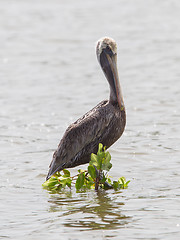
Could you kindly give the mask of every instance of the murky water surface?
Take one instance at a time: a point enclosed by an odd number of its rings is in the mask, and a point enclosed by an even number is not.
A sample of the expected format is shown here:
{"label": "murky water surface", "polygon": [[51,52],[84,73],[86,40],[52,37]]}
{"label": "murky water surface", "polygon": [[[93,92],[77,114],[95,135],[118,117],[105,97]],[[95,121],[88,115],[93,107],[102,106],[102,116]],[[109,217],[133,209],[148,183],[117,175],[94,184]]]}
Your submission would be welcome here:
{"label": "murky water surface", "polygon": [[[80,0],[73,1],[43,0],[30,1],[18,0],[1,1],[0,8],[0,163],[0,239],[54,239],[66,239],[70,240],[83,239],[180,239],[180,156],[179,152],[180,136],[180,24],[180,4],[178,0],[145,0],[86,1]],[[113,166],[111,173],[114,179],[123,176],[131,180],[128,190],[116,192],[112,190],[96,194],[92,191],[84,193],[76,193],[75,190],[62,192],[61,194],[51,194],[42,189],[41,185],[44,181],[53,152],[68,125],[109,95],[108,85],[97,62],[94,49],[95,43],[101,36],[110,36],[117,40],[118,48],[118,66],[127,114],[127,124],[125,132],[120,140],[110,148]],[[72,173],[77,171],[73,168]]]}

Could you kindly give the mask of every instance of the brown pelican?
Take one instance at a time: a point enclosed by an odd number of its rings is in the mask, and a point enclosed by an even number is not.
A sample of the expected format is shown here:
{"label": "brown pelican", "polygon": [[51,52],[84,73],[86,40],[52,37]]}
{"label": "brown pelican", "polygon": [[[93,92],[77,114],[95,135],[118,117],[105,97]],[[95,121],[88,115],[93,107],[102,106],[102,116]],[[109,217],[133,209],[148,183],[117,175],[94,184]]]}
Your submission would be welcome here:
{"label": "brown pelican", "polygon": [[90,155],[97,152],[99,143],[101,143],[108,148],[115,142],[119,139],[123,132],[125,127],[126,121],[126,116],[124,104],[120,86],[117,68],[117,46],[115,41],[110,38],[106,37],[101,39],[97,43],[96,52],[97,58],[104,73],[109,83],[110,89],[110,96],[109,100],[105,100],[101,102],[95,107],[68,127],[63,136],[57,149],[54,154],[47,177],[47,180],[55,173],[66,168],[70,168],[82,164],[88,163],[90,160]]}

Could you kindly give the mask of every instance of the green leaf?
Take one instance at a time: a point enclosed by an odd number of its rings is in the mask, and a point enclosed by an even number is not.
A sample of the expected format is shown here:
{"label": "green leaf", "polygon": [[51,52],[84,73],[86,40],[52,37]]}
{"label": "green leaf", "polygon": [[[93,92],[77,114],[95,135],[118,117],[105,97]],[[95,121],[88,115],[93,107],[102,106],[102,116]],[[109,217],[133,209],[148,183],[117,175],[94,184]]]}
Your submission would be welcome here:
{"label": "green leaf", "polygon": [[63,176],[59,178],[59,183],[63,189],[64,188],[67,186],[70,188],[71,186],[72,179],[68,177],[69,178],[64,178]]}
{"label": "green leaf", "polygon": [[53,177],[52,177],[48,180],[42,184],[43,188],[54,192],[61,188],[62,186],[59,181],[58,178],[53,175]]}
{"label": "green leaf", "polygon": [[127,185],[131,182],[130,181],[129,179],[126,183],[126,186],[129,186]]}
{"label": "green leaf", "polygon": [[70,172],[68,170],[64,169],[63,171],[64,175],[64,177],[70,177]]}
{"label": "green leaf", "polygon": [[103,157],[100,153],[97,157],[98,161],[98,165],[97,168],[98,170],[102,170],[102,167]]}
{"label": "green leaf", "polygon": [[118,179],[119,185],[120,183],[120,188],[125,189],[127,188],[130,181],[127,181],[127,183],[125,177],[122,177]]}
{"label": "green leaf", "polygon": [[104,162],[102,165],[102,170],[104,170],[108,171],[112,168],[112,164],[109,162]]}
{"label": "green leaf", "polygon": [[101,143],[99,143],[97,155],[101,154],[103,151],[103,144]]}
{"label": "green leaf", "polygon": [[120,185],[118,181],[113,181],[112,187],[113,185],[114,190],[118,190],[120,187]]}
{"label": "green leaf", "polygon": [[96,174],[96,170],[94,166],[90,165],[88,167],[88,172],[92,178],[93,179],[95,179],[97,177]]}
{"label": "green leaf", "polygon": [[110,163],[111,157],[111,156],[109,152],[106,152],[105,155],[105,159],[103,161],[102,166],[102,170],[104,170],[108,171],[112,168],[112,164]]}
{"label": "green leaf", "polygon": [[78,190],[82,188],[84,184],[85,176],[85,175],[83,172],[79,174],[75,184],[76,189]]}
{"label": "green leaf", "polygon": [[62,179],[61,181],[60,179],[60,182],[62,186],[62,188],[65,188],[66,184],[66,179]]}
{"label": "green leaf", "polygon": [[106,161],[110,162],[111,158],[111,156],[109,152],[106,152],[105,155]]}
{"label": "green leaf", "polygon": [[66,184],[70,189],[71,187],[72,179],[68,178],[66,182]]}
{"label": "green leaf", "polygon": [[89,165],[92,165],[93,167],[93,165],[97,167],[98,167],[98,156],[96,154],[92,153],[91,156],[91,162],[90,160]]}
{"label": "green leaf", "polygon": [[106,177],[104,173],[105,172],[102,172],[103,176],[101,180],[100,179],[100,183],[104,184],[107,178]]}
{"label": "green leaf", "polygon": [[61,180],[60,181],[61,185],[62,183],[62,188],[65,188],[67,185],[70,189],[72,180],[69,178],[65,178]]}
{"label": "green leaf", "polygon": [[60,177],[61,175],[61,173],[60,172],[56,172],[52,177]]}
{"label": "green leaf", "polygon": [[110,184],[112,184],[111,179],[108,177],[106,181]]}
{"label": "green leaf", "polygon": [[85,179],[83,187],[85,187],[87,189],[94,189],[94,184],[95,186],[94,182],[95,183],[94,179],[89,175],[90,176],[85,176]]}
{"label": "green leaf", "polygon": [[58,179],[53,177],[51,178],[42,184],[43,187],[46,188],[52,188],[57,184],[59,184]]}

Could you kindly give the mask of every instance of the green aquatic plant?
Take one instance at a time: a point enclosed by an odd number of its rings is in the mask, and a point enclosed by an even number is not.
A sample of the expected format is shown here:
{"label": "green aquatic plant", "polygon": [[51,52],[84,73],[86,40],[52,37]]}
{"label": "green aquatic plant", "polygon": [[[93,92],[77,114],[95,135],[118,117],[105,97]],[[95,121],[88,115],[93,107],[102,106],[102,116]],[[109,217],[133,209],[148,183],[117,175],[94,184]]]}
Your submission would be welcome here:
{"label": "green aquatic plant", "polygon": [[74,176],[71,176],[69,171],[65,169],[59,172],[56,172],[50,179],[43,183],[43,185],[42,185],[45,189],[53,191],[57,191],[65,188],[66,187],[71,188],[73,183],[74,184],[77,191],[83,190],[92,189],[98,190],[99,188],[106,189],[112,189],[116,190],[123,189],[127,188],[130,181],[125,182],[127,180],[123,177],[120,178],[116,181],[112,181],[110,177],[108,175],[109,170],[111,169],[112,165],[110,162],[111,158],[111,155],[101,143],[99,143],[99,146],[97,154],[92,153],[91,155],[91,159],[87,170],[78,170],[78,174]]}

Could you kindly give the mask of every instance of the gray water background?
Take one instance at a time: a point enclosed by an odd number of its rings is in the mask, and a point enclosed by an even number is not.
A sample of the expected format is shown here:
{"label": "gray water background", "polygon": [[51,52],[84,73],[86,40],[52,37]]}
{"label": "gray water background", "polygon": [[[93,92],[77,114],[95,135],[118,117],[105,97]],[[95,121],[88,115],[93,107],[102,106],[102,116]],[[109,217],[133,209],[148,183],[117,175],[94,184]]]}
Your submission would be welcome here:
{"label": "gray water background", "polygon": [[[99,0],[83,1],[61,0],[7,0],[0,2],[0,239],[25,239],[29,240],[42,239],[64,240],[87,239],[180,239],[180,156],[179,152],[180,136],[180,2],[176,0]],[[110,148],[113,166],[111,173],[114,180],[123,175],[131,182],[128,189],[116,192],[112,190],[97,194],[93,191],[82,193],[67,190],[59,194],[51,194],[41,188],[45,179],[52,156],[67,126],[93,107],[99,102],[109,97],[109,90],[107,82],[98,64],[95,54],[95,41],[104,36],[110,36],[116,40],[118,47],[118,67],[127,115],[127,123],[125,132],[119,141]],[[78,170],[72,169],[72,174]]]}

